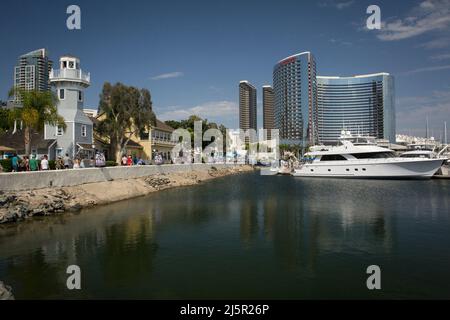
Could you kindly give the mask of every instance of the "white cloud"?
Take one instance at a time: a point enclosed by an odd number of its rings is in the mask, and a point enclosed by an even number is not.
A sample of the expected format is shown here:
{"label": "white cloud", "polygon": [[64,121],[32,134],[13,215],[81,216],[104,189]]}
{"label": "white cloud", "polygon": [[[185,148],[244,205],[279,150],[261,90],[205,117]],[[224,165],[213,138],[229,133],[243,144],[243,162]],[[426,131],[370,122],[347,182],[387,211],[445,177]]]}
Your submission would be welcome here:
{"label": "white cloud", "polygon": [[176,78],[184,76],[184,73],[182,72],[177,71],[175,72],[166,73],[155,76],[150,79],[154,80],[159,80],[172,78]]}
{"label": "white cloud", "polygon": [[397,19],[382,23],[382,28],[377,36],[380,40],[387,41],[392,41],[406,39],[434,31],[445,31],[450,29],[450,0],[427,0],[422,2],[411,10],[408,15],[401,19]]}
{"label": "white cloud", "polygon": [[438,49],[445,48],[449,46],[450,46],[450,37],[442,37],[424,43],[419,46],[422,47],[426,49]]}
{"label": "white cloud", "polygon": [[338,39],[333,38],[329,40],[330,43],[338,45],[348,46],[352,46],[353,44],[353,43],[349,41],[345,41],[340,39]]}
{"label": "white cloud", "polygon": [[319,3],[319,6],[322,7],[331,7],[341,10],[351,6],[354,2],[354,0],[345,1],[330,0],[323,2]]}
{"label": "white cloud", "polygon": [[450,59],[450,53],[446,53],[448,54],[441,54],[435,55],[430,57],[430,59],[436,61],[440,61]]}
{"label": "white cloud", "polygon": [[419,68],[411,70],[401,73],[398,74],[400,75],[408,75],[426,72],[440,71],[450,69],[450,65],[443,65],[439,66],[435,66]]}
{"label": "white cloud", "polygon": [[224,122],[228,122],[231,120],[236,120],[238,116],[239,112],[237,103],[230,101],[212,101],[208,102],[198,105],[190,107],[177,106],[173,106],[164,108],[157,108],[161,113],[158,114],[158,118],[162,120],[182,120],[187,118],[192,115],[196,115],[204,119],[207,119],[211,121]]}

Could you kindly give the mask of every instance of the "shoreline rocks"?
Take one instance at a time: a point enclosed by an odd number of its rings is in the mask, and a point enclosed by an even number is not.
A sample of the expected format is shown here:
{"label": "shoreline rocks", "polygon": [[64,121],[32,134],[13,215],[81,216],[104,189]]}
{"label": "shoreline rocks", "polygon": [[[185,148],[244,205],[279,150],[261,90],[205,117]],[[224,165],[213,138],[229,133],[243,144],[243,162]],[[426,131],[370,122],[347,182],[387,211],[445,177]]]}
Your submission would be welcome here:
{"label": "shoreline rocks", "polygon": [[250,166],[241,166],[218,169],[212,166],[208,171],[194,171],[160,174],[139,178],[92,183],[68,187],[57,187],[15,192],[0,191],[0,224],[10,223],[24,221],[32,217],[47,216],[61,214],[65,212],[75,212],[85,208],[146,195],[157,191],[180,186],[194,185],[215,178],[251,171],[254,169]]}

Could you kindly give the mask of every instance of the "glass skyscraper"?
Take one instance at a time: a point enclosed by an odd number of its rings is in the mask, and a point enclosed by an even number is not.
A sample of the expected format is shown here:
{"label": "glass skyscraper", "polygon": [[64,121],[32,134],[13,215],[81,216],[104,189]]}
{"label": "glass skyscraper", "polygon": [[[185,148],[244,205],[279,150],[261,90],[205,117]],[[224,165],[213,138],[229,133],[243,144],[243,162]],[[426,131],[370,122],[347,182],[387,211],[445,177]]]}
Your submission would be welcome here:
{"label": "glass skyscraper", "polygon": [[20,56],[14,70],[14,86],[29,91],[33,90],[44,91],[50,90],[49,75],[52,65],[52,61],[48,57],[48,53],[46,49],[39,49]]}
{"label": "glass skyscraper", "polygon": [[366,135],[382,139],[386,139],[393,143],[395,142],[395,112],[394,89],[394,78],[388,73],[376,73],[378,74],[361,75],[349,77],[317,76],[317,95],[319,138],[320,142],[326,144],[333,144],[337,142],[341,132],[344,128],[354,134]]}
{"label": "glass skyscraper", "polygon": [[313,55],[309,52],[303,52],[283,59],[276,64],[273,71],[273,86],[275,99],[274,106],[274,111],[275,127],[279,130],[280,142],[290,144],[299,144],[304,145],[317,143],[318,133],[317,105],[316,64]]}

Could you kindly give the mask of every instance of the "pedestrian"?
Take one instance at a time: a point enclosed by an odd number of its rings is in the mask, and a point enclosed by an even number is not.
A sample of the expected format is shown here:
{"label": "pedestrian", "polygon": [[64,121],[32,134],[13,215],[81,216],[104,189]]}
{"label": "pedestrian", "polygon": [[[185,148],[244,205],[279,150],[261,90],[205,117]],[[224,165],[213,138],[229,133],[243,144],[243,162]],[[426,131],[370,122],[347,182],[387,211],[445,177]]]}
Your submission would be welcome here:
{"label": "pedestrian", "polygon": [[43,159],[41,161],[41,170],[49,170],[49,166],[48,157],[47,155],[44,155]]}
{"label": "pedestrian", "polygon": [[30,171],[29,162],[30,158],[29,160],[29,156],[25,156],[24,159],[25,159],[24,162],[24,167],[25,171]]}
{"label": "pedestrian", "polygon": [[129,155],[127,160],[127,164],[128,166],[132,166],[133,162],[131,155]]}
{"label": "pedestrian", "polygon": [[122,161],[121,161],[123,166],[126,166],[128,161],[128,159],[126,155],[124,154],[122,157]]}
{"label": "pedestrian", "polygon": [[58,156],[55,162],[55,166],[56,170],[61,170],[65,168],[64,160],[60,157],[62,156]]}
{"label": "pedestrian", "polygon": [[26,156],[25,156],[21,159],[19,159],[19,172],[27,171],[26,170]]}
{"label": "pedestrian", "polygon": [[69,169],[71,165],[71,161],[72,162],[70,158],[68,153],[66,153],[64,159],[63,157],[64,167],[65,169]]}
{"label": "pedestrian", "polygon": [[16,153],[14,153],[12,159],[12,171],[14,172],[18,172],[19,164],[19,159],[20,159]]}
{"label": "pedestrian", "polygon": [[30,160],[29,161],[29,167],[30,171],[38,171],[39,169],[38,161],[36,160],[36,156],[34,155],[32,155]]}
{"label": "pedestrian", "polygon": [[75,158],[74,162],[73,163],[73,169],[79,169],[80,167],[80,162],[78,158]]}

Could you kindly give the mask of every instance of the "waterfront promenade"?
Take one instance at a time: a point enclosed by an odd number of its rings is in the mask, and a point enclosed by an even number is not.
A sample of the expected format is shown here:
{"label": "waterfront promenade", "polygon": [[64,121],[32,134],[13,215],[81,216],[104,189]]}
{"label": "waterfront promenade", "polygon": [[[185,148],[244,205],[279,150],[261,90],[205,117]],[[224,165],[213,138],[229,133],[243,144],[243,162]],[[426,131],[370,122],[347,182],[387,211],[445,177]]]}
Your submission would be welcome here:
{"label": "waterfront promenade", "polygon": [[229,164],[197,164],[178,164],[135,166],[125,166],[78,169],[24,172],[0,173],[0,191],[12,191],[31,190],[50,187],[62,187],[75,186],[83,184],[145,177],[156,174],[164,174],[199,171],[207,171],[213,168],[220,169],[238,167],[241,165]]}

